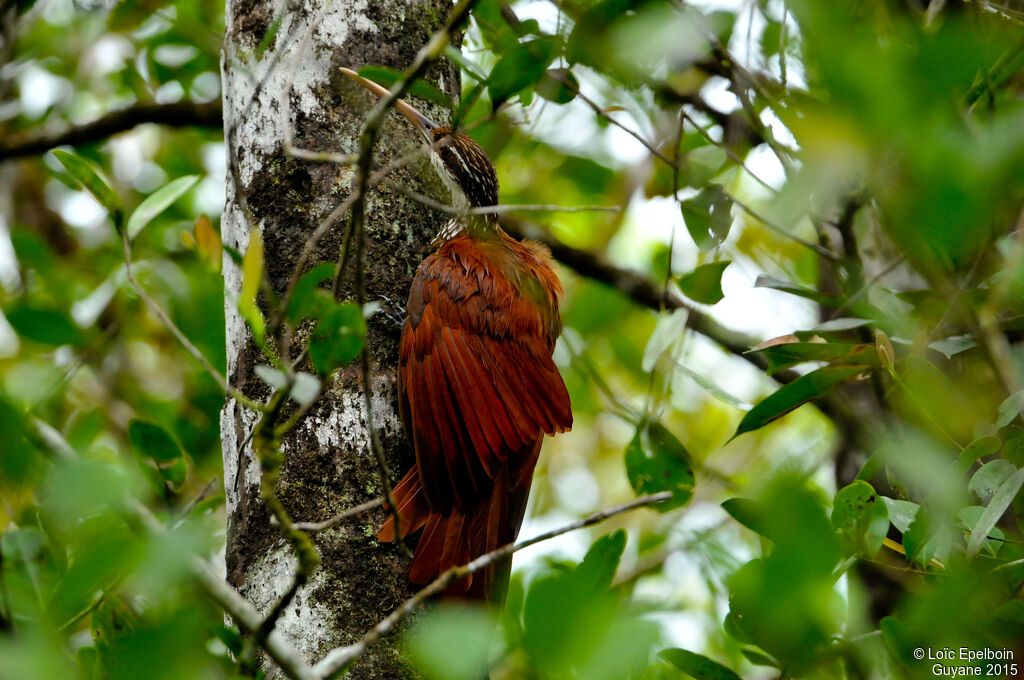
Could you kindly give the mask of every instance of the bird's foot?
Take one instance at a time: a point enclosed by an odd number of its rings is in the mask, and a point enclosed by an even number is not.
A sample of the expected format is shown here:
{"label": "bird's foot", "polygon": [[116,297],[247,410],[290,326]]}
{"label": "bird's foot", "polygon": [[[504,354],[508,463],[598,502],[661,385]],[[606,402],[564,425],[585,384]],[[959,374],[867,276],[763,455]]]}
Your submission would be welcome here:
{"label": "bird's foot", "polygon": [[379,312],[383,318],[390,322],[394,327],[400,329],[403,327],[407,314],[406,309],[386,296],[380,295],[377,300],[382,304]]}

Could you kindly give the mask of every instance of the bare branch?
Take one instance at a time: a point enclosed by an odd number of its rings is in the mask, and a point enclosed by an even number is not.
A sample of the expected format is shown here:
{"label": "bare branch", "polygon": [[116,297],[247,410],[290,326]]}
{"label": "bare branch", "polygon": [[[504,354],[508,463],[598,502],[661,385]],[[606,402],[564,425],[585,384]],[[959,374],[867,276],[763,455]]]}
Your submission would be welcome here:
{"label": "bare branch", "polygon": [[286,154],[299,159],[317,162],[332,163],[342,165],[350,165],[356,161],[357,157],[352,154],[341,154],[330,152],[318,152],[305,149],[286,144],[285,149]]}
{"label": "bare branch", "polygon": [[368,647],[389,631],[400,621],[418,608],[431,597],[440,593],[453,583],[525,548],[569,532],[597,524],[613,516],[639,508],[651,506],[671,499],[672,493],[667,491],[637,498],[632,501],[593,514],[519,543],[509,544],[481,556],[465,565],[450,568],[391,613],[354,644],[332,650],[313,669],[324,678],[332,678],[352,661],[362,655]]}
{"label": "bare branch", "polygon": [[65,145],[78,145],[98,141],[146,123],[152,123],[173,127],[205,127],[217,130],[222,127],[221,99],[203,104],[187,101],[183,101],[170,104],[137,104],[128,108],[110,112],[91,122],[69,128],[59,132],[12,135],[5,138],[0,134],[0,161],[10,159],[41,154],[55,147]]}
{"label": "bare branch", "polygon": [[385,499],[380,497],[348,509],[328,519],[321,522],[298,522],[294,524],[294,528],[304,531],[312,532],[324,530],[335,526],[351,518],[385,504]]}
{"label": "bare branch", "polygon": [[617,213],[622,211],[621,206],[565,206],[550,204],[505,204],[467,209],[461,209],[449,204],[434,199],[398,183],[386,182],[385,186],[421,204],[444,213],[458,216],[471,215],[503,214],[518,212],[564,212],[568,213],[585,212],[610,212]]}

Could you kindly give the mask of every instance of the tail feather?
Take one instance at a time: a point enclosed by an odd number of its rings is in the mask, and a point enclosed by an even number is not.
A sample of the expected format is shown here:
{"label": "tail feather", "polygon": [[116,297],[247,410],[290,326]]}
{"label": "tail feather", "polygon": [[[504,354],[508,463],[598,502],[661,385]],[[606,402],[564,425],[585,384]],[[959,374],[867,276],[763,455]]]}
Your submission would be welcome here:
{"label": "tail feather", "polygon": [[420,538],[413,561],[410,567],[409,574],[410,581],[417,584],[427,584],[437,576],[446,533],[446,519],[439,514],[432,514],[426,523],[424,531]]}
{"label": "tail feather", "polygon": [[[523,466],[513,473],[507,467],[497,473],[490,495],[484,498],[472,509],[465,511],[453,506],[447,515],[431,512],[421,487],[417,467],[413,468],[393,490],[403,537],[423,528],[409,572],[410,581],[420,585],[427,584],[452,567],[466,564],[515,540],[522,522],[533,472],[542,440],[538,438]],[[504,598],[511,567],[511,557],[506,557],[448,587],[442,597],[479,599],[500,605]],[[395,536],[393,518],[388,517],[377,537],[382,542],[394,541]]]}
{"label": "tail feather", "polygon": [[[407,536],[419,530],[426,523],[430,513],[428,505],[420,485],[419,477],[415,467],[391,490],[398,510],[400,529],[402,536]],[[395,540],[394,516],[389,516],[377,536],[378,540],[382,542],[391,542]]]}

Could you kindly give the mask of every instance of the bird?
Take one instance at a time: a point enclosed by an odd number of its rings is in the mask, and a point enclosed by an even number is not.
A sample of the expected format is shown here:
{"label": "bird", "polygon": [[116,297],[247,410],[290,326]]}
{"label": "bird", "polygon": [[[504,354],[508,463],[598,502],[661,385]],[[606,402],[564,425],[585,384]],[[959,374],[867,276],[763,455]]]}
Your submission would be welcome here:
{"label": "bird", "polygon": [[[415,464],[393,488],[394,509],[376,536],[381,543],[396,540],[396,522],[402,537],[421,532],[409,570],[409,582],[423,586],[448,570],[515,541],[523,520],[533,475],[544,437],[571,430],[572,423],[570,397],[552,355],[562,327],[558,304],[563,292],[548,249],[542,244],[514,239],[501,228],[495,211],[462,215],[448,221],[433,240],[412,281],[399,345],[398,400],[400,419],[415,456]],[[437,124],[400,98],[393,106],[419,129],[430,148],[431,162],[450,191],[453,205],[462,209],[496,207],[499,188],[496,169],[482,148],[467,134]],[[506,593],[511,565],[510,556],[463,578],[443,592],[441,597],[482,601],[500,606]],[[389,90],[345,67],[341,71],[380,98]]]}

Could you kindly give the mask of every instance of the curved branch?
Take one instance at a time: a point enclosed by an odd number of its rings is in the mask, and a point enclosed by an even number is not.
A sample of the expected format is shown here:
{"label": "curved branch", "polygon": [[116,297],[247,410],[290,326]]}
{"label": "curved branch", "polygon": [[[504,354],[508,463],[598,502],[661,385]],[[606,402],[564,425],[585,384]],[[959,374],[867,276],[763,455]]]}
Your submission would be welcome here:
{"label": "curved branch", "polygon": [[123,109],[110,112],[93,121],[54,133],[32,133],[0,137],[0,161],[40,154],[58,146],[67,145],[77,145],[98,141],[146,123],[152,123],[175,127],[206,127],[214,129],[222,128],[221,99],[202,104],[189,101],[183,101],[170,104],[139,104]]}
{"label": "curved branch", "polygon": [[451,584],[492,564],[520,550],[569,532],[594,525],[614,516],[639,508],[652,506],[670,500],[672,496],[671,492],[665,491],[654,494],[642,496],[628,502],[593,514],[521,542],[508,544],[483,555],[464,565],[450,568],[382,620],[354,644],[337,648],[327,653],[323,659],[314,666],[314,672],[325,678],[332,678],[346,666],[364,653],[367,648],[390,630],[394,625],[407,616],[429,599],[445,590]]}

